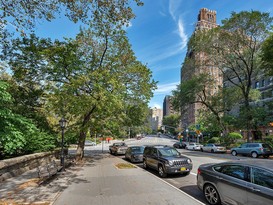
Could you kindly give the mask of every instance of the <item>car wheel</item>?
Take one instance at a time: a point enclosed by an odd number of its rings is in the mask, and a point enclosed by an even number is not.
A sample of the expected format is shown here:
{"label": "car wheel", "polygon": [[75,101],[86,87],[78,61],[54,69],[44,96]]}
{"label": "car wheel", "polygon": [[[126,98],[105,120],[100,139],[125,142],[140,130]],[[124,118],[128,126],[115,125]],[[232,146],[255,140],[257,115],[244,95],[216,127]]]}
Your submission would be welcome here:
{"label": "car wheel", "polygon": [[231,153],[234,157],[235,156],[237,155],[237,152],[233,150]]}
{"label": "car wheel", "polygon": [[258,157],[258,153],[256,152],[252,152],[251,155],[252,158],[257,158]]}
{"label": "car wheel", "polygon": [[147,167],[146,160],[143,160],[143,168],[146,169],[147,169]]}
{"label": "car wheel", "polygon": [[211,153],[214,153],[214,150],[212,148]]}
{"label": "car wheel", "polygon": [[203,192],[205,197],[207,201],[210,205],[220,205],[221,203],[220,197],[216,189],[213,185],[209,184],[207,184],[206,186],[205,184],[204,190]]}
{"label": "car wheel", "polygon": [[159,165],[158,170],[159,176],[163,178],[167,176],[167,175],[162,165]]}
{"label": "car wheel", "polygon": [[203,149],[201,147],[201,152],[203,152]]}
{"label": "car wheel", "polygon": [[113,150],[110,150],[110,154],[113,154],[112,151]]}

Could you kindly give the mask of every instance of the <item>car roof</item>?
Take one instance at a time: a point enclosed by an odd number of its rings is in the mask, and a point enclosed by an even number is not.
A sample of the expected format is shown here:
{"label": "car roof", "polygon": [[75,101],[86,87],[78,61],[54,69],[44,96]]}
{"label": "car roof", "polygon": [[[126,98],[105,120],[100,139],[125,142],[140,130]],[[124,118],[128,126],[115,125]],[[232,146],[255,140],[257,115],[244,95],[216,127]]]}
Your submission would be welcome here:
{"label": "car roof", "polygon": [[268,162],[271,160],[268,161],[268,159],[245,159],[241,160],[234,160],[221,163],[218,164],[239,164],[253,166],[265,168],[270,169],[273,171],[273,163]]}
{"label": "car roof", "polygon": [[150,148],[148,147],[152,148],[173,148],[171,146],[165,145],[151,145],[144,147],[147,148],[145,147]]}

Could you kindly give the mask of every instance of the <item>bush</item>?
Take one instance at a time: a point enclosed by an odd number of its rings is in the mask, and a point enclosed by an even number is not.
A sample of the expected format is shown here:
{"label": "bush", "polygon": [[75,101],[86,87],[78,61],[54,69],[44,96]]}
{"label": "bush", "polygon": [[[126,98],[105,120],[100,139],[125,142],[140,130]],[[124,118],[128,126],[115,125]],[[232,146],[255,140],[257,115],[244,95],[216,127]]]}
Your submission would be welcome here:
{"label": "bush", "polygon": [[220,142],[220,138],[218,137],[213,137],[206,142],[211,143],[215,143],[219,144]]}
{"label": "bush", "polygon": [[232,132],[228,134],[224,139],[224,141],[227,147],[231,147],[229,146],[233,145],[232,148],[234,145],[238,145],[236,143],[237,140],[244,138],[243,137],[240,133]]}
{"label": "bush", "polygon": [[273,135],[269,136],[267,136],[263,138],[263,141],[268,144],[272,147],[273,147]]}

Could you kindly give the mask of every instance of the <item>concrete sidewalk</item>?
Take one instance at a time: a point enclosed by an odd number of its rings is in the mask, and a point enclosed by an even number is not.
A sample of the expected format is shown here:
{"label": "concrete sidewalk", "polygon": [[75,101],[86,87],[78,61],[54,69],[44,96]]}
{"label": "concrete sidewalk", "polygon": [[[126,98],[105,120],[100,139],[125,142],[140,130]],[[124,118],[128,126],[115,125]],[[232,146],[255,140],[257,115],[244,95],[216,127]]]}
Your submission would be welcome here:
{"label": "concrete sidewalk", "polygon": [[174,205],[178,204],[183,205],[200,205],[201,203],[185,193],[161,180],[154,175],[136,166],[127,168],[121,166],[129,163],[106,152],[88,150],[84,152],[88,157],[85,158],[85,163],[81,164],[77,164],[67,168],[65,172],[59,174],[46,183],[39,186],[30,183],[35,179],[30,176],[35,176],[35,172],[16,177],[6,181],[0,185],[0,204],[16,204],[47,205],[51,204],[56,205],[84,205],[88,204],[97,205],[147,205],[145,204],[154,205]]}

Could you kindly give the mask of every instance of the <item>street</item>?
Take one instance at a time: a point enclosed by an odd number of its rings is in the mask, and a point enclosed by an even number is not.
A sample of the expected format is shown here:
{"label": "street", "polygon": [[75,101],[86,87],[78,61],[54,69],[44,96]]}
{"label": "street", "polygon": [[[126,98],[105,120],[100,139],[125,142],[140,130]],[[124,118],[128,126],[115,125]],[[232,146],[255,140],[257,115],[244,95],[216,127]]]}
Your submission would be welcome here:
{"label": "street", "polygon": [[[233,156],[230,154],[210,153],[197,151],[193,151],[182,149],[176,149],[181,153],[186,156],[191,158],[193,163],[193,168],[189,176],[174,175],[170,175],[166,178],[158,178],[158,180],[163,180],[179,189],[198,200],[203,203],[208,204],[205,199],[202,192],[198,188],[196,184],[197,168],[198,170],[199,165],[206,163],[217,163],[237,159],[242,159],[247,158],[242,156]],[[163,135],[159,137],[155,135],[151,135],[146,137],[139,140],[135,139],[128,139],[124,141],[128,146],[139,145],[167,145],[172,146],[178,140],[171,139]],[[107,143],[100,144],[95,147],[88,147],[88,149],[100,149],[105,151],[108,150],[108,146],[111,145],[111,141],[109,144]],[[153,175],[158,176],[158,174],[155,170],[148,169],[147,171]],[[116,156],[124,160],[125,160],[124,155],[120,155]],[[143,168],[142,163],[136,163],[135,165],[139,166],[139,167]]]}

